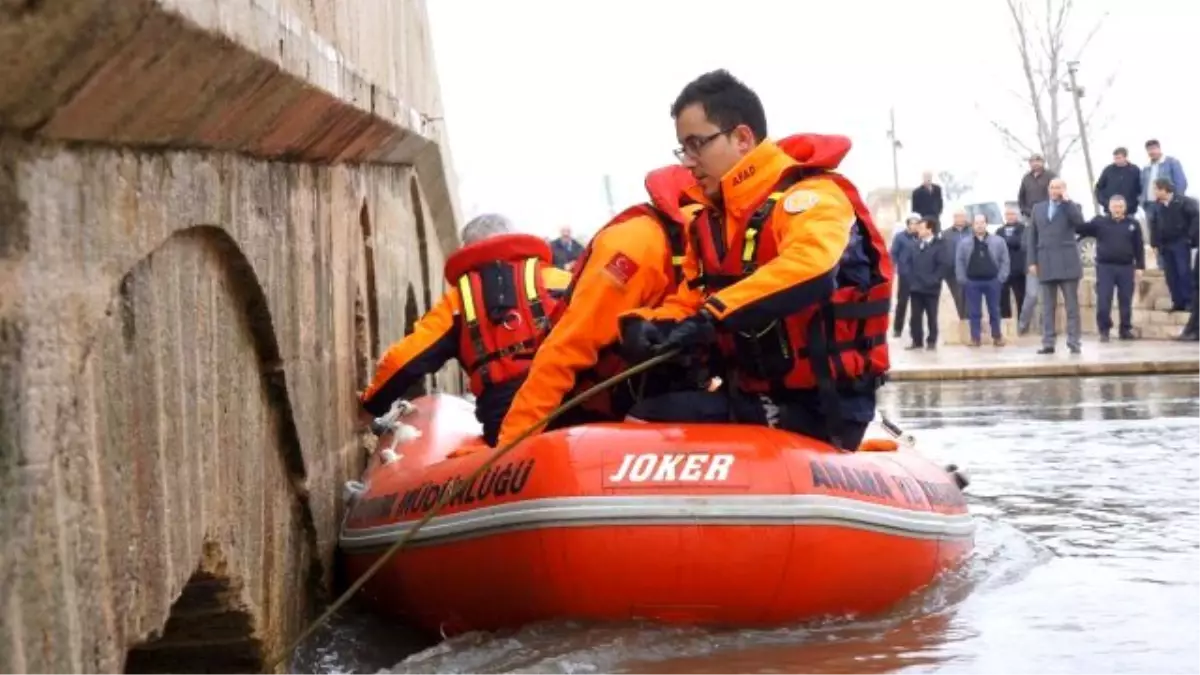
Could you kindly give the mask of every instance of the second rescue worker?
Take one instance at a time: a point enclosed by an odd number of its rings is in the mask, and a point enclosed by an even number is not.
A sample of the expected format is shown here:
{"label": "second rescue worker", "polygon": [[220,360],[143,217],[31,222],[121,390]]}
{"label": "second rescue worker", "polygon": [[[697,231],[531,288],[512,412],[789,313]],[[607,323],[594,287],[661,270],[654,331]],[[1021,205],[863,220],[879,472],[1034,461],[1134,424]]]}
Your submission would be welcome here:
{"label": "second rescue worker", "polygon": [[[686,169],[677,165],[658,169],[647,174],[645,185],[651,201],[624,210],[598,231],[576,263],[576,272],[565,298],[566,307],[535,357],[528,378],[519,391],[500,430],[499,445],[504,445],[553,411],[572,392],[619,373],[627,364],[615,353],[618,345],[618,316],[623,311],[657,305],[682,282],[682,265],[686,236],[685,224],[700,207],[696,204],[684,204],[684,190],[696,182]],[[655,376],[628,381],[581,405],[598,419],[621,420],[640,394],[652,396],[671,384],[660,370]]]}
{"label": "second rescue worker", "polygon": [[[765,113],[757,95],[725,70],[706,73],[685,87],[672,107],[682,164],[691,170],[700,185],[689,194],[706,207],[693,222],[684,267],[689,282],[660,307],[626,313],[621,320],[622,343],[642,357],[674,347],[691,348],[715,341],[731,365],[731,404],[738,421],[767,424],[824,440],[847,450],[856,450],[875,412],[876,392],[889,369],[888,337],[892,266],[884,243],[852,183],[833,171],[850,147],[847,139],[836,137],[794,137],[778,143],[768,140]],[[674,327],[662,328],[659,320],[672,320]]]}
{"label": "second rescue worker", "polygon": [[470,376],[470,390],[476,397],[476,416],[482,425],[484,442],[494,447],[501,423],[521,383],[526,379],[532,357],[551,329],[561,294],[569,283],[570,274],[552,266],[550,248],[541,238],[516,232],[506,217],[487,213],[472,220],[462,230],[463,247],[448,258],[445,264],[445,279],[453,286],[415,325],[411,333],[390,347],[378,363],[374,379],[359,399],[364,410],[375,418],[387,412],[391,404],[422,378],[439,370],[447,361],[456,358]]}

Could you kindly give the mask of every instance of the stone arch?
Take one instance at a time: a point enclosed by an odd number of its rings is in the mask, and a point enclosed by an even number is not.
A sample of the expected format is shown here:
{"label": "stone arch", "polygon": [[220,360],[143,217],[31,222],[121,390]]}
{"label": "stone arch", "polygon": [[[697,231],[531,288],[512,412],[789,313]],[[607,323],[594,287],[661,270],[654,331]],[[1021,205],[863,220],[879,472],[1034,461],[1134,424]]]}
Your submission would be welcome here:
{"label": "stone arch", "polygon": [[433,283],[434,278],[431,271],[429,256],[429,239],[423,204],[417,179],[415,175],[410,181],[411,208],[414,215],[424,304],[423,307],[426,311],[432,307]]}
{"label": "stone arch", "polygon": [[263,672],[266,655],[261,641],[256,634],[254,614],[244,599],[241,582],[229,576],[228,566],[215,542],[206,542],[204,556],[171,609],[169,617],[159,635],[127,650],[124,673],[152,673]]}
{"label": "stone arch", "polygon": [[[109,606],[80,620],[98,626],[91,639],[111,640],[115,659],[132,645],[127,664],[132,673],[156,668],[166,653],[181,658],[164,672],[191,668],[246,673],[253,659],[273,653],[297,630],[307,608],[309,587],[322,576],[313,509],[307,490],[307,474],[272,313],[255,270],[235,240],[221,227],[200,225],[176,231],[125,272],[108,306],[105,318],[87,344],[75,401],[63,414],[94,421],[82,443],[97,468],[65,479],[70,489],[83,490],[91,506],[82,517],[80,544],[101,551],[106,561],[97,570],[81,572],[80,584],[102,586]],[[205,599],[224,598],[219,614],[241,649],[236,655],[213,642],[183,658],[182,645],[197,643],[187,636],[207,625],[204,613],[193,611]],[[83,654],[104,648],[83,644]]]}
{"label": "stone arch", "polygon": [[373,372],[374,361],[380,356],[380,339],[378,301],[375,256],[375,240],[367,200],[364,198],[359,215],[362,244],[362,266],[358,271],[355,281],[354,317],[355,331],[354,349],[355,357],[355,375],[356,389],[361,390],[369,385]]}

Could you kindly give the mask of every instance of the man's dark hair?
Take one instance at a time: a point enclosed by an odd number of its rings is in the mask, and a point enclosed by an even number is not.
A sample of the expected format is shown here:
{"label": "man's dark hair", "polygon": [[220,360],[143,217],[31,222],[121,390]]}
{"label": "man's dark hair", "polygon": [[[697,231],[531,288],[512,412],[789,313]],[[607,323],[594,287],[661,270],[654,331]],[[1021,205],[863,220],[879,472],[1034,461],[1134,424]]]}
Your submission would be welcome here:
{"label": "man's dark hair", "polygon": [[1128,157],[1128,150],[1124,147],[1117,147],[1113,152],[1114,156],[1118,155]]}
{"label": "man's dark hair", "polygon": [[697,103],[701,105],[708,120],[727,133],[736,127],[743,124],[749,127],[758,142],[767,137],[766,117],[761,101],[755,92],[722,68],[702,75],[685,86],[671,107],[671,116],[677,119],[684,108]]}
{"label": "man's dark hair", "polygon": [[928,227],[933,234],[938,234],[940,229],[940,222],[937,218],[931,217],[925,217],[920,220]]}
{"label": "man's dark hair", "polygon": [[1160,142],[1156,139],[1151,139],[1145,142],[1145,149],[1149,149],[1153,147],[1160,147]]}
{"label": "man's dark hair", "polygon": [[1170,194],[1173,194],[1175,187],[1172,181],[1168,178],[1164,177],[1159,177],[1154,182],[1155,187],[1163,190]]}

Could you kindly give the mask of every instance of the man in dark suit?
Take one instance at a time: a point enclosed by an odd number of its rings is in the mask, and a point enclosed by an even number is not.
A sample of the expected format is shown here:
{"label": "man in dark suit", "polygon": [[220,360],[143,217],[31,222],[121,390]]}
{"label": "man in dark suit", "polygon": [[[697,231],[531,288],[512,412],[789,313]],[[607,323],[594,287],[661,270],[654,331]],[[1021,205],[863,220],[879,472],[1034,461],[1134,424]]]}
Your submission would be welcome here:
{"label": "man in dark suit", "polygon": [[1056,340],[1055,319],[1058,292],[1062,293],[1066,307],[1067,331],[1067,345],[1073,355],[1081,353],[1081,325],[1078,286],[1083,274],[1082,263],[1077,243],[1076,228],[1085,223],[1080,207],[1067,197],[1065,182],[1060,178],[1053,178],[1048,185],[1049,200],[1033,205],[1031,221],[1026,230],[1026,249],[1030,275],[1037,275],[1041,288],[1043,311],[1043,344],[1038,354],[1054,354]]}
{"label": "man in dark suit", "polygon": [[1161,265],[1172,301],[1172,312],[1187,311],[1191,298],[1191,245],[1188,237],[1196,221],[1200,220],[1200,206],[1195,200],[1180,194],[1168,178],[1157,178],[1153,189],[1158,200],[1153,210],[1148,210],[1149,220],[1150,246],[1160,255]]}
{"label": "man in dark suit", "polygon": [[923,175],[923,181],[921,185],[914,189],[911,196],[912,210],[922,218],[932,218],[940,223],[940,218],[944,205],[941,187],[933,182],[932,172],[926,171]]}

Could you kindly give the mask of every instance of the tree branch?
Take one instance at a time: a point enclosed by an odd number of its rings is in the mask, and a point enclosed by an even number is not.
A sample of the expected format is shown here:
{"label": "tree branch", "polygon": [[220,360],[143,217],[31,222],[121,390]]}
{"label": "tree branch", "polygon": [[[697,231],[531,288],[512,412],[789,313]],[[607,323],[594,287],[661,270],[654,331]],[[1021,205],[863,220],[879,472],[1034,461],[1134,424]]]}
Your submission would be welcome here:
{"label": "tree branch", "polygon": [[1021,140],[1019,136],[1006,126],[994,120],[988,120],[992,126],[1000,135],[1008,150],[1016,155],[1026,159],[1036,152],[1027,144]]}

